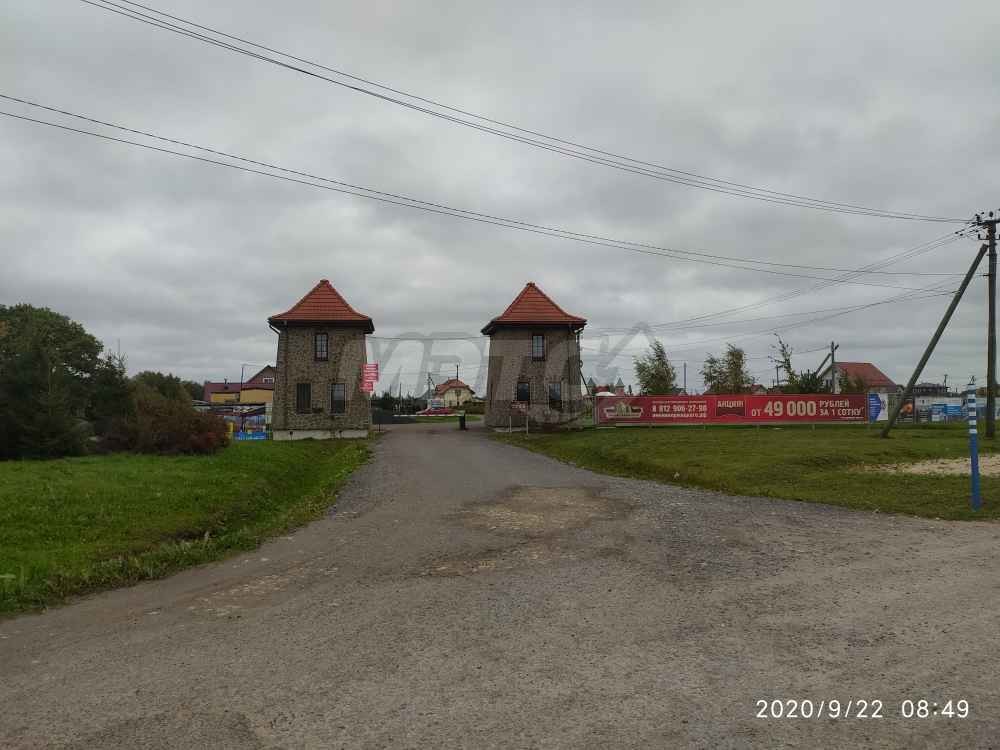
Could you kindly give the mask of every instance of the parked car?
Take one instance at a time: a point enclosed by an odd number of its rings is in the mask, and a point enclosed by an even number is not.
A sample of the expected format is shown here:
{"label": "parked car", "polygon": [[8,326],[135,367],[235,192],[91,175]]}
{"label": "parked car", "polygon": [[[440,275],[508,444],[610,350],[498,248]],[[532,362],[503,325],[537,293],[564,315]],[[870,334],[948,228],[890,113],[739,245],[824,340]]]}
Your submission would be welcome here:
{"label": "parked car", "polygon": [[454,413],[449,407],[431,407],[418,412],[417,415],[424,416],[446,416],[451,415]]}

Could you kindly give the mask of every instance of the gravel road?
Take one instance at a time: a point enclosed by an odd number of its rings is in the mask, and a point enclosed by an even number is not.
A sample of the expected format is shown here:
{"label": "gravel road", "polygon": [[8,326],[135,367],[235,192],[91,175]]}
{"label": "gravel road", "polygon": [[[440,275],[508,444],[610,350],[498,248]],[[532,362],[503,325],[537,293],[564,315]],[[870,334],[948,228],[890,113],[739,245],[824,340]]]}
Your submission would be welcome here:
{"label": "gravel road", "polygon": [[[330,516],[249,554],[154,582],[87,598],[45,613],[0,622],[0,747],[141,748],[562,747],[995,747],[1000,745],[1000,651],[996,648],[1000,601],[1000,524],[938,522],[855,512],[824,506],[730,496],[596,475],[489,439],[480,428],[461,434],[453,424],[397,426],[377,442],[374,460],[356,473]],[[883,719],[756,719],[757,699],[881,700]],[[901,701],[968,699],[970,718],[899,718]]]}

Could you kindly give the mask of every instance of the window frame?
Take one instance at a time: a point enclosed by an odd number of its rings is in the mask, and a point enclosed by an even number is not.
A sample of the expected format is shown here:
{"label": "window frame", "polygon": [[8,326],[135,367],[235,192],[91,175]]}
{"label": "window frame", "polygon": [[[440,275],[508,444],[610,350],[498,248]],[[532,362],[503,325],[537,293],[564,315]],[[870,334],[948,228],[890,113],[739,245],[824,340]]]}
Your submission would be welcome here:
{"label": "window frame", "polygon": [[[333,415],[342,415],[347,413],[347,405],[348,401],[347,396],[347,390],[346,383],[332,383],[330,389],[330,413]],[[335,394],[338,387],[343,389],[342,409],[337,410],[336,406],[338,401]]]}
{"label": "window frame", "polygon": [[[546,342],[544,333],[532,333],[530,346],[531,348],[531,358],[533,362],[545,361],[546,357]],[[539,339],[541,343],[541,353],[536,356],[536,349],[535,345],[536,339]]]}
{"label": "window frame", "polygon": [[[514,401],[518,403],[531,404],[531,392],[530,381],[516,381],[515,388]],[[527,393],[527,399],[519,399],[522,384],[524,386]]]}
{"label": "window frame", "polygon": [[[325,332],[314,332],[314,361],[321,362],[329,361],[329,333]],[[320,356],[319,351],[319,343],[321,339],[322,336],[323,346],[323,356]]]}
{"label": "window frame", "polygon": [[[296,382],[296,395],[295,410],[297,414],[312,414],[312,401],[311,382]],[[303,409],[302,389],[305,388],[305,393],[307,404]]]}
{"label": "window frame", "polygon": [[[563,411],[562,385],[562,381],[553,381],[548,383],[548,405],[550,409],[558,411]],[[552,394],[553,386],[558,390],[558,399],[553,401]]]}

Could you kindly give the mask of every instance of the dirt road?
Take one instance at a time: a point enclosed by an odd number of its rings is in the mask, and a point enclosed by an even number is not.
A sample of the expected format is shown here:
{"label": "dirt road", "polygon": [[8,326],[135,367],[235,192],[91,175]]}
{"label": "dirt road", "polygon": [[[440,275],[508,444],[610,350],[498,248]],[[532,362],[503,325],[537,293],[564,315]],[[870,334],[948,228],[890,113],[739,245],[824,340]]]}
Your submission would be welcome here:
{"label": "dirt road", "polygon": [[[332,516],[244,556],[159,581],[92,597],[44,614],[0,622],[0,747],[157,748],[414,747],[988,747],[1000,744],[1000,654],[996,648],[1000,603],[1000,524],[945,523],[852,512],[830,507],[720,495],[596,475],[488,439],[480,430],[460,433],[450,425],[402,425],[378,441],[375,459],[354,476]],[[883,718],[756,719],[758,699],[838,700],[881,700]],[[899,718],[902,700],[969,700],[970,718]]]}

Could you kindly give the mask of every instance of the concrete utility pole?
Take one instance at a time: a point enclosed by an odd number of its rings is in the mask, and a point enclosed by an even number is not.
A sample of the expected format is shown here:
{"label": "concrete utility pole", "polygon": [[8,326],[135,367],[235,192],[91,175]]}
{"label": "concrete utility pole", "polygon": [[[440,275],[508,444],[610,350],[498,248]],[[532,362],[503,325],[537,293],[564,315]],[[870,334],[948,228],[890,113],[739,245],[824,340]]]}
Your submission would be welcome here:
{"label": "concrete utility pole", "polygon": [[836,395],[839,391],[839,384],[837,374],[835,356],[836,347],[835,342],[831,341],[830,345],[831,377],[831,393]]}
{"label": "concrete utility pole", "polygon": [[997,261],[996,236],[997,218],[994,218],[994,212],[990,211],[986,220],[977,215],[980,225],[985,226],[988,252],[988,295],[987,388],[986,421],[986,437],[992,439],[995,434],[995,423],[996,407],[995,400],[997,387],[996,374],[996,279]]}
{"label": "concrete utility pole", "polygon": [[915,369],[901,397],[892,411],[888,422],[881,432],[881,438],[887,438],[898,417],[903,406],[912,394],[914,386],[959,303],[973,277],[987,250],[985,243],[980,249],[952,300]]}

